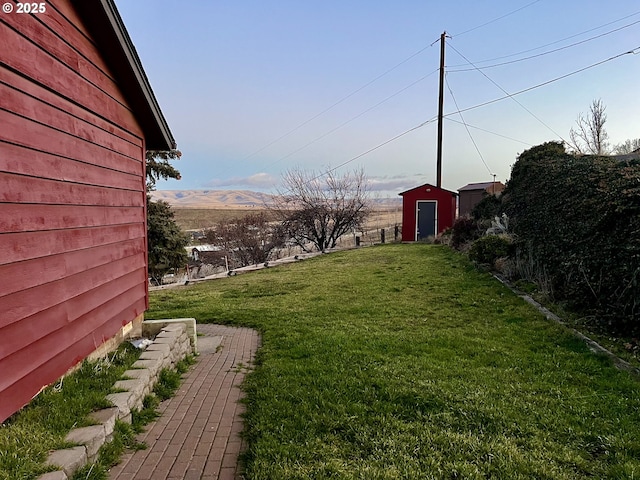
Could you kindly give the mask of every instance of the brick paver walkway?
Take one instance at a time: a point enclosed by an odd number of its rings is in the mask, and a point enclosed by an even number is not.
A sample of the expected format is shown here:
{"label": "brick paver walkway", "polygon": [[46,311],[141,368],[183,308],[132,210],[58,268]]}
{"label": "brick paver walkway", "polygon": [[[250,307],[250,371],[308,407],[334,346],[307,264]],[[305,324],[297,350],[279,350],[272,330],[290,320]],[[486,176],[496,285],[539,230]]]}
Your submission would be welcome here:
{"label": "brick paver walkway", "polygon": [[[240,436],[243,426],[240,416],[245,407],[238,402],[243,394],[239,388],[259,346],[259,335],[252,329],[200,324],[196,327],[200,336],[197,341],[203,345],[196,364],[191,367],[176,395],[161,404],[159,418],[148,426],[138,439],[149,445],[147,449],[124,455],[120,464],[111,468],[109,480],[235,480],[241,478],[238,466],[238,456],[244,446]],[[216,348],[215,337],[222,337],[220,347]]]}

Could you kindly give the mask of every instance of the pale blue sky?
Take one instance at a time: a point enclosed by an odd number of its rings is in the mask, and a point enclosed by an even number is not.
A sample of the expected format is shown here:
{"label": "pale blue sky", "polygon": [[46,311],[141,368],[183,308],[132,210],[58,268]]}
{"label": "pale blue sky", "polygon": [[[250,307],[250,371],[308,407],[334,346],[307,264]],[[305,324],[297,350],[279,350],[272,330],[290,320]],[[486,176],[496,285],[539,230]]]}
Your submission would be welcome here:
{"label": "pale blue sky", "polygon": [[[160,182],[158,189],[241,189],[273,191],[285,170],[295,167],[317,171],[338,166],[437,115],[439,44],[432,45],[444,30],[448,32],[446,60],[448,86],[445,96],[445,113],[454,112],[532,87],[640,47],[640,3],[636,0],[561,0],[430,1],[326,0],[319,2],[284,0],[189,0],[181,2],[162,0],[115,0],[184,158],[175,164],[182,173],[182,181]],[[607,108],[607,129],[612,144],[640,136],[639,97],[640,49],[519,96],[463,113],[477,147],[477,151],[458,114],[450,116],[444,123],[443,187],[454,190],[470,182],[507,180],[517,155],[530,146],[551,140],[567,139],[579,112],[587,112],[592,100],[601,98]],[[436,125],[434,121],[349,163],[337,172],[363,167],[379,195],[388,196],[427,182],[435,184]],[[467,63],[480,67],[540,54],[563,47],[559,52],[483,70],[485,76]]]}

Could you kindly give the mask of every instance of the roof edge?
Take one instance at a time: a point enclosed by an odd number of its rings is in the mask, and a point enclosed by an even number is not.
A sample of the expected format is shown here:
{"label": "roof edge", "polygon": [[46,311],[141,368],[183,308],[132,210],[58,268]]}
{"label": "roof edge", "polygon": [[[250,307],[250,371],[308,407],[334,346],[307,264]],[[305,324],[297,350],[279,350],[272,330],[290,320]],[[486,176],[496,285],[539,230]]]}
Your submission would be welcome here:
{"label": "roof edge", "polygon": [[503,188],[506,186],[500,181],[476,182],[467,184],[457,190],[460,191],[467,191],[480,190],[484,190],[495,185]]}
{"label": "roof edge", "polygon": [[[120,48],[116,49],[122,58],[118,59],[107,59],[117,77],[122,77],[129,88],[136,88],[136,98],[130,99],[135,114],[139,115],[147,123],[142,125],[147,139],[146,149],[169,150],[177,148],[176,142],[154,94],[139,57],[122,19],[113,0],[73,0],[74,7],[78,10],[84,22],[88,24],[95,41],[106,50],[112,50],[114,46],[112,42],[115,41]],[[104,17],[96,11],[96,5],[104,12]],[[104,19],[110,27],[110,31],[105,30]]]}
{"label": "roof edge", "polygon": [[424,187],[428,187],[435,188],[442,191],[450,193],[454,196],[460,196],[457,192],[445,189],[441,187],[438,187],[429,183],[426,183],[412,188],[408,190],[398,193],[399,196],[402,196],[407,193],[420,188]]}
{"label": "roof edge", "polygon": [[100,0],[126,57],[127,58],[146,101],[157,124],[168,149],[175,149],[177,145],[159,105],[145,72],[138,54],[115,4],[114,0]]}

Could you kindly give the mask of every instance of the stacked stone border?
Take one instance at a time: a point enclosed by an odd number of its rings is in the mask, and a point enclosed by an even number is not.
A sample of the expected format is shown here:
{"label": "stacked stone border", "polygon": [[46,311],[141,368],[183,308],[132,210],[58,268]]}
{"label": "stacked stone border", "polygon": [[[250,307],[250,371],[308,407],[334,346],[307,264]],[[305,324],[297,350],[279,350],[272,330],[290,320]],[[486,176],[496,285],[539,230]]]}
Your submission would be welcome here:
{"label": "stacked stone border", "polygon": [[551,320],[567,328],[573,335],[582,340],[593,353],[605,356],[609,358],[617,369],[627,372],[640,379],[640,369],[627,362],[579,331],[569,326],[565,321],[528,295],[520,291],[505,278],[498,274],[492,274],[495,278],[517,295],[535,308],[549,320]]}
{"label": "stacked stone border", "polygon": [[188,355],[197,353],[196,334],[196,323],[194,318],[144,321],[142,325],[142,336],[146,338],[155,338],[129,370],[124,373],[124,379],[116,382],[113,388],[120,393],[112,393],[107,396],[113,407],[94,412],[89,416],[96,425],[74,429],[66,436],[65,441],[79,445],[50,453],[45,464],[56,466],[59,470],[40,475],[37,480],[69,480],[78,469],[97,460],[99,450],[102,445],[112,440],[116,420],[131,423],[132,410],[142,410],[144,397],[150,393],[158,379],[161,370],[175,368],[177,363]]}

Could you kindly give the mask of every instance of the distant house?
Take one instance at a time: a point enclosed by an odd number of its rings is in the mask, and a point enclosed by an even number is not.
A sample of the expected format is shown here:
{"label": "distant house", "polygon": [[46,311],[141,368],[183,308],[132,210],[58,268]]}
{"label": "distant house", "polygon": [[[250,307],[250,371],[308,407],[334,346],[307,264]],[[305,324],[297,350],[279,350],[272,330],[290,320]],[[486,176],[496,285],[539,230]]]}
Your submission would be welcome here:
{"label": "distant house", "polygon": [[206,254],[215,253],[219,256],[218,252],[222,252],[222,247],[214,245],[199,245],[197,246],[191,246],[185,247],[188,253],[190,260],[196,261],[203,261],[209,256]]}
{"label": "distant house", "polygon": [[0,339],[0,422],[27,404],[34,395],[92,353],[113,347],[140,322],[148,303],[146,230],[145,149],[170,150],[176,145],[113,0],[49,0],[37,14],[0,14],[0,125]]}
{"label": "distant house", "polygon": [[617,160],[627,162],[631,161],[635,161],[640,160],[640,149],[637,149],[632,152],[627,154],[624,154],[614,155],[611,157]]}
{"label": "distant house", "polygon": [[474,207],[487,195],[499,195],[504,190],[505,186],[500,182],[484,182],[480,183],[470,183],[458,189],[459,195],[459,216],[470,215]]}
{"label": "distant house", "polygon": [[409,242],[417,241],[440,234],[447,228],[451,227],[455,219],[457,198],[457,193],[428,184],[424,184],[401,193],[403,204],[402,210],[403,214],[402,241]]}

